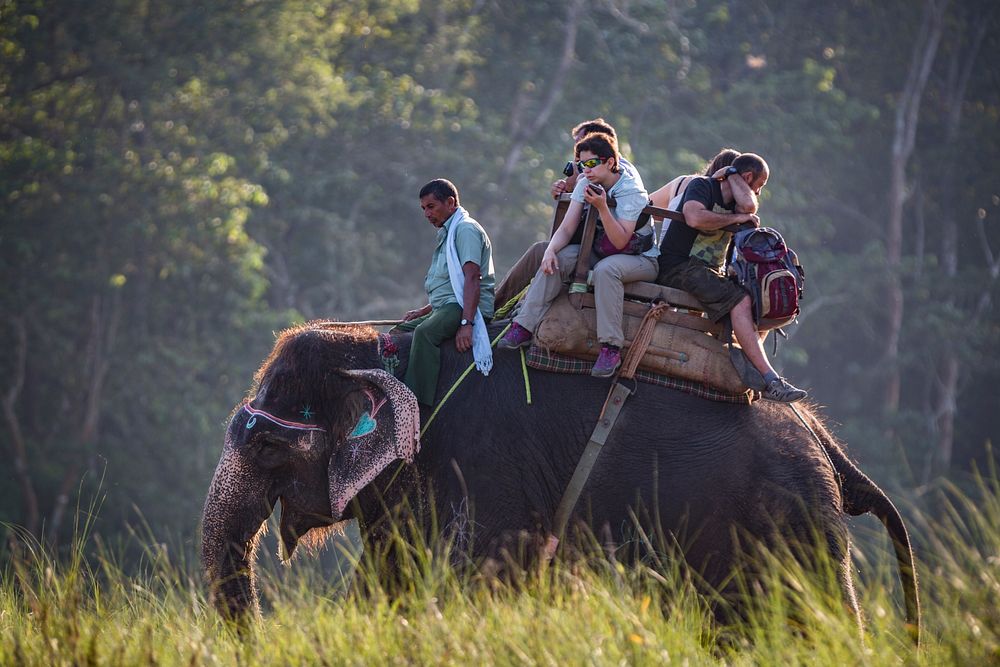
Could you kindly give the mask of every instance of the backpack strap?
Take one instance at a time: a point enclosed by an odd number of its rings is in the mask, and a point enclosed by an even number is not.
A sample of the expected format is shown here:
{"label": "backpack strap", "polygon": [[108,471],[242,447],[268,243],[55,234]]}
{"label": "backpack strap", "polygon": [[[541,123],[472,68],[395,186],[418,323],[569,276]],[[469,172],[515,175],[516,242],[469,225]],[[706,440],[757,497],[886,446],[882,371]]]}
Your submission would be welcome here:
{"label": "backpack strap", "polygon": [[775,358],[777,356],[778,348],[778,338],[779,336],[787,340],[789,335],[785,332],[783,327],[779,327],[774,329],[773,346],[772,358]]}
{"label": "backpack strap", "polygon": [[[725,265],[731,268],[734,264],[734,258],[736,253],[746,237],[753,233],[756,228],[751,227],[734,232],[727,250],[727,255]],[[740,271],[741,267],[736,266],[736,276],[739,283],[744,284],[748,277],[744,271]]]}

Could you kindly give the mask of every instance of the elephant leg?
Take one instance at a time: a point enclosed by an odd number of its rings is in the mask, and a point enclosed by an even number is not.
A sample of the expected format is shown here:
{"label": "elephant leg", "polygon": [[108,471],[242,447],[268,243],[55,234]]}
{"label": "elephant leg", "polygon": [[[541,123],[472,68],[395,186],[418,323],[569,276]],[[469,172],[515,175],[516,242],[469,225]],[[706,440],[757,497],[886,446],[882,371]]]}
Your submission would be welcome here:
{"label": "elephant leg", "polygon": [[601,526],[598,532],[599,538],[606,558],[612,563],[617,562],[616,555],[619,545],[613,536],[610,524],[605,521]]}
{"label": "elephant leg", "polygon": [[548,536],[536,530],[522,528],[502,531],[490,541],[487,548],[484,571],[510,583],[517,583],[526,572],[532,571],[548,561],[546,557],[546,541]]}

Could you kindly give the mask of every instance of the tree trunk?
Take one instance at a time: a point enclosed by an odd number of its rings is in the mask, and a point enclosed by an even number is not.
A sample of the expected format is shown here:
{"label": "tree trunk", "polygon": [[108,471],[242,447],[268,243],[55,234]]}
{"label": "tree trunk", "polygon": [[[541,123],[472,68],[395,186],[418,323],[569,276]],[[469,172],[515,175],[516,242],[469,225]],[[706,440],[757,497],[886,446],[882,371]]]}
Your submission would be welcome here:
{"label": "tree trunk", "polygon": [[[935,435],[935,448],[929,455],[929,465],[925,467],[924,484],[935,475],[946,473],[950,467],[954,445],[954,422],[958,412],[958,390],[963,370],[953,345],[944,345],[940,368],[938,396],[933,410]],[[953,58],[949,68],[947,91],[947,109],[945,135],[945,146],[955,146],[958,140],[967,86],[990,22],[982,19],[973,36],[963,63],[961,50]],[[943,232],[941,255],[941,262],[948,284],[954,284],[958,271],[958,224],[954,208],[947,205],[939,222]],[[953,185],[944,191],[949,193],[955,192],[959,169],[947,169],[948,179]],[[950,293],[946,303],[948,310],[957,310],[955,298]],[[956,156],[955,163],[962,164],[962,156]]]}
{"label": "tree trunk", "polygon": [[[518,167],[525,144],[532,139],[545,124],[560,99],[567,76],[575,58],[575,47],[578,30],[583,12],[584,0],[572,0],[568,5],[560,59],[551,78],[545,98],[530,122],[522,122],[522,117],[528,113],[528,92],[522,88],[511,110],[511,137],[508,153],[500,176],[498,190],[501,195],[508,189],[511,178]],[[494,235],[498,236],[502,233],[503,217],[495,215],[496,201],[487,207],[483,214],[483,219],[489,220]]]}
{"label": "tree trunk", "polygon": [[109,301],[107,297],[99,295],[93,297],[90,316],[90,330],[87,343],[84,370],[87,381],[87,392],[79,435],[80,448],[64,473],[54,503],[49,524],[52,540],[57,540],[64,519],[73,487],[79,483],[80,472],[98,440],[104,383],[109,369],[109,358],[114,346],[120,318],[121,304],[121,290],[115,290]]}
{"label": "tree trunk", "polygon": [[17,316],[10,319],[15,332],[16,340],[14,374],[9,390],[3,400],[2,409],[10,431],[12,456],[14,461],[15,474],[20,488],[22,506],[23,526],[31,535],[38,535],[40,524],[40,515],[37,497],[29,469],[26,445],[16,410],[16,405],[25,381],[27,352],[27,329],[24,316]]}
{"label": "tree trunk", "polygon": [[[900,272],[902,253],[904,208],[909,195],[906,174],[907,165],[914,148],[922,98],[936,54],[943,28],[943,15],[949,0],[927,0],[919,33],[913,49],[908,76],[897,106],[890,168],[889,211],[886,238],[886,257],[888,277],[884,299],[886,306],[886,325],[883,354],[886,377],[882,404],[888,418],[898,411],[900,398],[900,371],[898,363],[899,342],[902,329],[904,301]],[[891,426],[887,435],[895,437]]]}

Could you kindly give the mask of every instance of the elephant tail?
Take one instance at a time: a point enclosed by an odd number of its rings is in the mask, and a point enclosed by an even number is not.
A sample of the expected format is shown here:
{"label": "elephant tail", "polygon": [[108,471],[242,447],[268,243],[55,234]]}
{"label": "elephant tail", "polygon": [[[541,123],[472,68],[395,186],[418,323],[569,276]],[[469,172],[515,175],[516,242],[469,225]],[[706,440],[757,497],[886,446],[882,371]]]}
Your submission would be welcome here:
{"label": "elephant tail", "polygon": [[819,430],[825,436],[820,439],[840,479],[843,497],[843,510],[848,514],[855,517],[869,512],[877,517],[885,527],[892,541],[897,561],[904,597],[907,628],[915,643],[919,644],[920,632],[920,610],[915,562],[909,536],[900,513],[882,489],[851,462],[840,447],[824,429]]}

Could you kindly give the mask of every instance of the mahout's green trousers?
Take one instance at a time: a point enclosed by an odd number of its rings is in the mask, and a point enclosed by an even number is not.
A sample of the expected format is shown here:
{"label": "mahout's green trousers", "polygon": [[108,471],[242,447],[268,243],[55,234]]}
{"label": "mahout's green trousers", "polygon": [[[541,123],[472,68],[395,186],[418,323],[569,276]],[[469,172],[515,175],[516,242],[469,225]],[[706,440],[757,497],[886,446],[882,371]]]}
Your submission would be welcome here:
{"label": "mahout's green trousers", "polygon": [[427,315],[397,325],[392,331],[412,331],[413,333],[407,369],[404,379],[405,384],[414,392],[419,403],[429,406],[433,406],[440,369],[440,347],[441,343],[454,337],[459,327],[462,317],[462,307],[454,302],[433,310]]}

